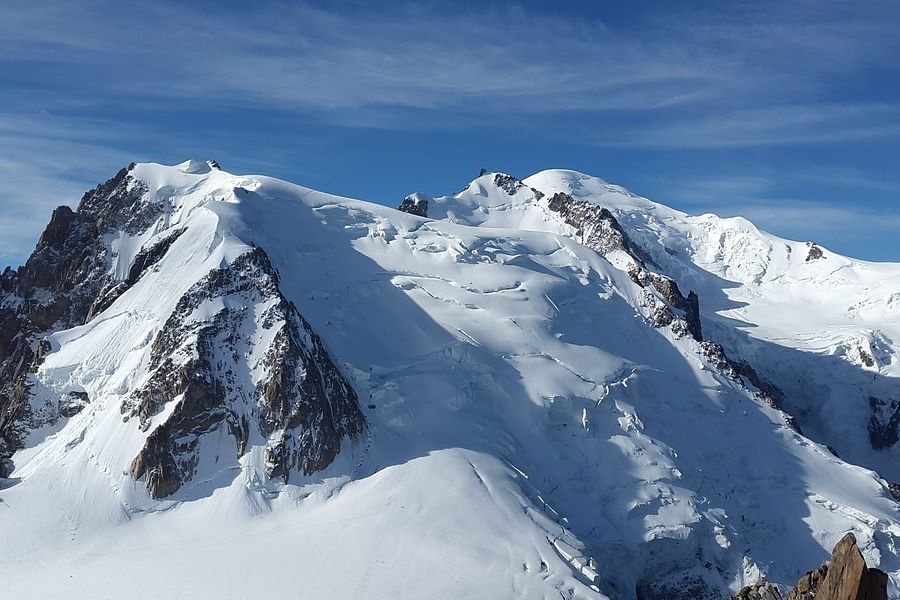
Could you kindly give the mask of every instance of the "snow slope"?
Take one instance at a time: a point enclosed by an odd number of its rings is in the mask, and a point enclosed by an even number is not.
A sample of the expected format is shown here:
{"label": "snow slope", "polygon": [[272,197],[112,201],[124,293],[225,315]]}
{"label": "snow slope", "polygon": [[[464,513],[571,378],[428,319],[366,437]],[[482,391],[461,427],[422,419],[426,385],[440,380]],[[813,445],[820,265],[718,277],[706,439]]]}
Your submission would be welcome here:
{"label": "snow slope", "polygon": [[[51,351],[32,378],[43,398],[83,389],[91,403],[78,414],[32,434],[9,480],[0,481],[0,592],[11,597],[241,598],[275,596],[358,598],[717,598],[764,575],[785,586],[819,563],[845,531],[854,531],[869,563],[890,572],[892,597],[900,597],[898,506],[878,473],[892,478],[893,448],[879,453],[866,446],[865,407],[836,387],[841,376],[829,359],[858,371],[849,340],[884,340],[872,373],[885,380],[895,376],[893,293],[900,267],[855,262],[825,251],[827,258],[807,264],[802,244],[778,240],[741,221],[683,215],[587,176],[567,171],[545,171],[519,183],[485,173],[456,196],[432,199],[427,219],[370,203],[341,198],[262,176],[238,176],[192,161],[173,167],[142,163],[131,170],[150,198],[173,207],[167,227],[185,229],[157,265],[88,324],[51,335]],[[237,459],[226,430],[202,436],[196,475],[172,496],[155,500],[128,469],[146,436],[134,420],[122,423],[122,402],[147,375],[152,341],[192,285],[255,247],[263,248],[280,276],[280,289],[315,331],[358,394],[368,426],[325,470],[284,480],[267,478],[265,440],[251,437],[249,450]],[[628,255],[602,256],[579,242],[579,234],[547,208],[547,198],[559,191],[606,206],[665,274],[699,293],[704,328],[730,352],[741,352],[785,388],[785,405],[811,437],[796,432],[783,412],[760,400],[752,387],[724,375],[705,359],[697,340],[649,322],[645,291],[627,273]],[[821,358],[827,362],[808,376],[831,395],[816,403],[783,382]],[[120,237],[110,269],[122,277],[146,240]]]}
{"label": "snow slope", "polygon": [[785,392],[785,408],[796,417],[806,434],[835,448],[843,458],[877,470],[892,481],[900,481],[900,449],[897,445],[874,451],[867,432],[872,413],[869,399],[874,396],[887,402],[900,401],[900,264],[874,263],[844,257],[814,244],[784,240],[761,231],[743,218],[723,219],[711,214],[691,216],[652,202],[596,178],[569,171],[553,170],[536,174],[524,181],[547,194],[560,190],[609,207],[629,234],[656,260],[661,270],[676,279],[684,288],[699,292],[705,331],[734,355],[745,359]]}

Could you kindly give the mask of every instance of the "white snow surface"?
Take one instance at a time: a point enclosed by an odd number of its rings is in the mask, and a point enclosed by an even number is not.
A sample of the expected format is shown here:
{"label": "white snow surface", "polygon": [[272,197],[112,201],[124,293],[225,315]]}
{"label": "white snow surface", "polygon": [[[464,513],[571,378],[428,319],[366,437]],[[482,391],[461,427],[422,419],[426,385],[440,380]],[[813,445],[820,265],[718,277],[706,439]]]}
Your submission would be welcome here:
{"label": "white snow surface", "polygon": [[[139,163],[131,173],[148,187],[145,201],[163,201],[168,208],[148,236],[186,229],[155,268],[88,324],[52,335],[52,351],[33,378],[38,400],[84,390],[92,401],[79,415],[33,435],[28,448],[16,453],[13,476],[0,484],[0,596],[12,598],[487,598],[636,598],[636,590],[693,576],[723,594],[764,576],[786,586],[820,563],[845,532],[854,531],[868,563],[889,572],[891,598],[900,597],[899,511],[881,476],[900,481],[897,448],[876,452],[868,444],[866,421],[871,386],[898,397],[900,265],[865,263],[824,250],[824,258],[806,262],[809,245],[766,235],[746,220],[686,215],[579,172],[552,170],[530,176],[512,196],[493,184],[493,173],[478,178],[457,195],[434,199],[425,219],[367,202],[337,197],[267,177],[231,175],[200,160],[172,167]],[[264,248],[282,276],[282,291],[308,320],[358,393],[369,427],[327,470],[286,484],[265,480],[261,440],[239,459],[227,431],[204,436],[198,476],[169,499],[153,500],[127,470],[148,434],[121,417],[121,401],[146,374],[150,345],[183,294],[209,271],[230,262],[254,245]],[[547,197],[558,191],[601,204],[682,288],[699,292],[705,333],[747,359],[786,391],[786,408],[797,416],[808,438],[786,425],[785,416],[703,362],[696,342],[650,326],[640,310],[641,289],[621,270],[578,242],[576,233],[546,207]],[[151,239],[109,239],[118,256],[109,267],[123,279],[136,253]],[[874,367],[861,363],[860,348],[875,358]]]}

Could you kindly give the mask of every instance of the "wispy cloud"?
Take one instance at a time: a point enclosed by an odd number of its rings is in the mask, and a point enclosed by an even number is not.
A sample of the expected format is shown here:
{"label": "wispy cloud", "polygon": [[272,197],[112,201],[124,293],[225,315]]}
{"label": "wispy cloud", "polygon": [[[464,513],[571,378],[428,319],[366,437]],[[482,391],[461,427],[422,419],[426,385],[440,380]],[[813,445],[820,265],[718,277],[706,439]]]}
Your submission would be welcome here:
{"label": "wispy cloud", "polygon": [[[263,10],[216,10],[192,8],[190,4],[161,2],[126,8],[107,2],[40,4],[13,0],[6,5],[0,27],[0,52],[7,61],[33,65],[46,73],[49,86],[75,83],[97,103],[107,96],[153,105],[161,98],[188,105],[259,106],[308,110],[344,125],[396,126],[418,113],[397,113],[395,109],[420,109],[417,126],[446,127],[456,120],[434,116],[441,112],[503,120],[505,115],[576,111],[593,114],[644,111],[660,113],[651,131],[625,129],[623,142],[632,145],[684,144],[691,146],[818,142],[829,124],[841,123],[847,135],[877,135],[870,119],[856,120],[871,107],[813,103],[809,96],[835,85],[834,76],[886,61],[884,49],[898,46],[890,26],[875,17],[884,5],[861,5],[853,10],[820,10],[821,3],[797,2],[765,5],[765,11],[748,2],[738,11],[675,13],[663,9],[642,28],[626,28],[510,7],[448,9],[439,4],[375,6],[338,12],[303,3],[272,3]],[[897,126],[896,114],[884,110],[880,116]],[[761,102],[767,104],[764,110],[750,110]],[[707,117],[711,107],[721,116]]]}
{"label": "wispy cloud", "polygon": [[838,105],[826,103],[815,105],[787,105],[755,109],[724,110],[680,120],[658,120],[636,124],[628,128],[604,132],[593,141],[601,145],[649,148],[675,148],[704,149],[839,142],[896,136],[900,133],[900,106],[867,103]]}
{"label": "wispy cloud", "polygon": [[313,109],[340,120],[342,112],[375,107],[398,107],[492,111],[501,108],[525,112],[561,110],[652,109],[709,93],[711,82],[727,79],[731,65],[696,64],[654,45],[623,39],[614,31],[570,20],[503,9],[457,12],[402,9],[358,9],[350,13],[333,12],[302,3],[270,5],[266,11],[198,11],[185,4],[156,3],[126,10],[96,2],[88,4],[61,3],[50,10],[25,2],[6,7],[0,31],[0,48],[7,59],[65,66],[71,77],[87,76],[98,96],[110,92],[146,98],[172,98],[187,102],[203,102],[213,98],[220,105],[265,104]]}

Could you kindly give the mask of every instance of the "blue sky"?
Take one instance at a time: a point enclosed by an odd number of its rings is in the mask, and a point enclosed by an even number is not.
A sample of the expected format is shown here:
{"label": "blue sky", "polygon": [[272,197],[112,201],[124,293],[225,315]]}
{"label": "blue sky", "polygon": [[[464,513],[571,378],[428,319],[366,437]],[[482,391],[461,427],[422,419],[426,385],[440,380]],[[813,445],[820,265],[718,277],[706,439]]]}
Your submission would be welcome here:
{"label": "blue sky", "polygon": [[412,190],[438,195],[456,192],[484,167],[524,177],[543,168],[564,167],[591,173],[681,210],[746,216],[766,230],[795,239],[812,239],[836,251],[866,259],[900,261],[900,2],[633,2],[495,2],[167,2],[144,3],[6,0],[0,6],[0,263],[19,263],[28,255],[54,205],[77,202],[82,193],[132,160],[174,163],[189,158],[215,158],[231,172],[261,172],[322,190],[395,205]]}

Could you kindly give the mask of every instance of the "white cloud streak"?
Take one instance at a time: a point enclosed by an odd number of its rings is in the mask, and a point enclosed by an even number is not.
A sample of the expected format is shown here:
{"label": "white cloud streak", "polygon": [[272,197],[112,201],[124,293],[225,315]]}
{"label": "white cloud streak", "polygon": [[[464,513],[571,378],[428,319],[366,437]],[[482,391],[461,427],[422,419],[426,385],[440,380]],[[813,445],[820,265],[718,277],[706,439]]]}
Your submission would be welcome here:
{"label": "white cloud streak", "polygon": [[[185,3],[156,3],[139,6],[98,2],[43,4],[9,0],[0,23],[0,53],[9,61],[33,63],[57,80],[79,80],[82,92],[92,89],[96,103],[109,95],[152,104],[162,99],[193,105],[268,107],[312,111],[339,124],[395,127],[411,115],[396,116],[395,108],[424,110],[416,125],[442,128],[455,120],[434,118],[441,111],[503,120],[503,115],[575,111],[588,113],[660,111],[662,118],[654,130],[623,131],[621,145],[683,144],[690,147],[822,141],[824,128],[872,108],[854,101],[845,107],[809,102],[809,94],[836,85],[833,77],[887,61],[885,49],[900,49],[890,25],[874,17],[888,8],[876,3],[861,3],[849,14],[833,3],[788,2],[757,9],[749,2],[738,12],[674,14],[670,11],[641,29],[624,29],[518,9],[444,10],[412,7],[331,11],[302,3],[271,3],[262,10],[199,10]],[[869,120],[857,125],[851,120],[840,130],[847,136],[877,135]],[[897,126],[897,114],[880,114]],[[721,116],[705,117],[713,107]]]}

